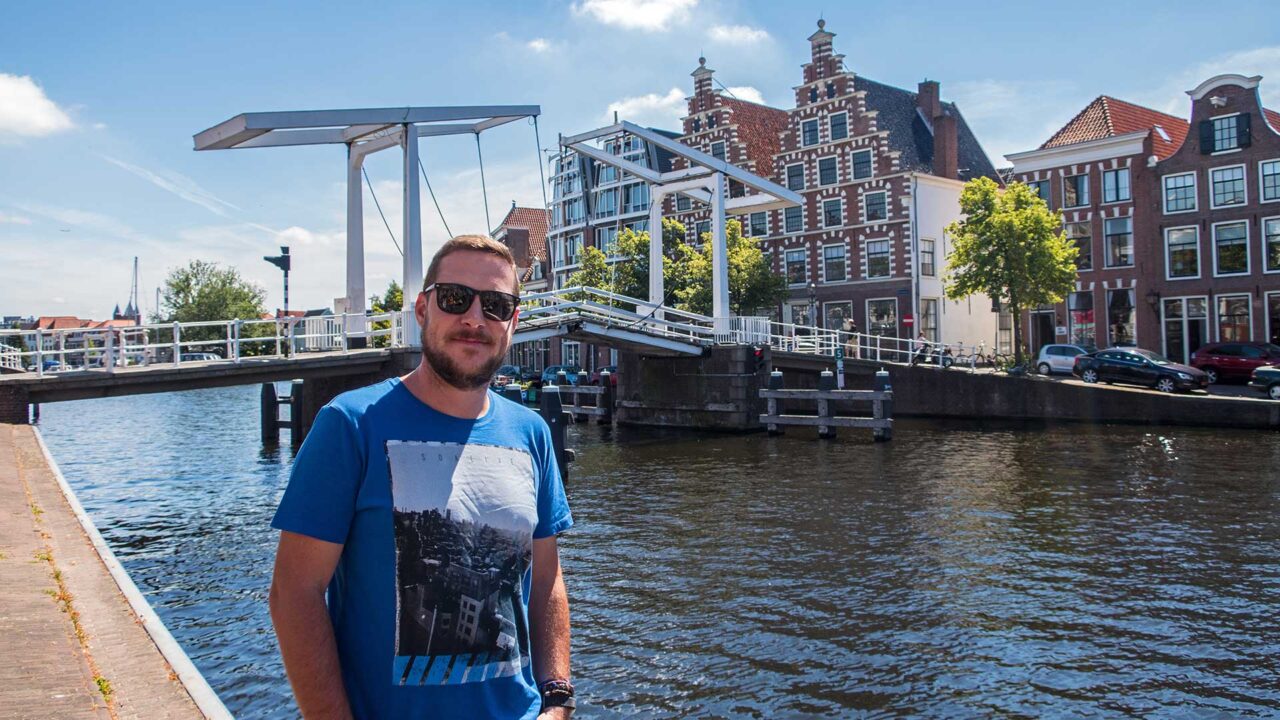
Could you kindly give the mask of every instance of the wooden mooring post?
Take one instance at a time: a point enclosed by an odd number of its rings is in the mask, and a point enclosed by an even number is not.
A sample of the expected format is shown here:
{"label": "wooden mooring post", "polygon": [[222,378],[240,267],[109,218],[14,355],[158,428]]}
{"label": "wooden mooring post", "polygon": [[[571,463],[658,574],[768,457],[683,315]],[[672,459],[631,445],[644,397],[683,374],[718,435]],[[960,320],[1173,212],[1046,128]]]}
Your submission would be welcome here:
{"label": "wooden mooring post", "polygon": [[[782,434],[786,426],[817,426],[820,437],[830,439],[836,437],[836,427],[872,428],[875,441],[886,441],[892,439],[892,392],[887,371],[880,370],[876,376],[876,390],[836,390],[834,374],[826,370],[819,378],[819,388],[815,390],[784,389],[782,373],[775,370],[770,375],[768,388],[760,390],[760,398],[767,400],[767,412],[759,418],[771,435]],[[836,416],[830,404],[839,401],[871,402],[872,416]],[[778,400],[816,401],[817,415],[786,415],[779,413]]]}
{"label": "wooden mooring post", "polygon": [[[273,382],[263,383],[260,398],[261,426],[261,434],[263,445],[274,446],[279,443],[279,429],[289,429],[291,436],[291,444],[296,447],[300,445],[303,439],[302,426],[302,413],[297,410],[300,406],[303,389],[303,380],[294,380],[291,384],[290,393],[286,395],[279,395]],[[279,410],[283,406],[289,407],[289,418],[281,420]]]}
{"label": "wooden mooring post", "polygon": [[565,435],[566,427],[572,416],[563,409],[560,386],[552,385],[543,387],[539,396],[540,405],[539,412],[550,428],[554,455],[562,480],[568,482],[568,463],[575,459],[574,452],[565,446]]}
{"label": "wooden mooring post", "polygon": [[[563,408],[572,416],[575,422],[586,422],[589,416],[594,416],[599,424],[612,424],[615,400],[609,372],[602,372],[601,386],[586,385],[585,373],[579,375],[579,385],[564,385],[559,388],[563,402],[567,400]],[[586,403],[586,398],[593,398],[590,405]]]}

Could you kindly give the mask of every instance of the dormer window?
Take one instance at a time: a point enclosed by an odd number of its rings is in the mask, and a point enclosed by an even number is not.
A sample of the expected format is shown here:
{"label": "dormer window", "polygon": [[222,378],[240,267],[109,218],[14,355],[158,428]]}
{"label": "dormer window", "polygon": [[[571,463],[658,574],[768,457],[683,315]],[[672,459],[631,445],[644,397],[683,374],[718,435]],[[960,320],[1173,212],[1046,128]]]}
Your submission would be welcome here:
{"label": "dormer window", "polygon": [[1250,115],[1246,113],[1240,113],[1202,121],[1199,126],[1201,150],[1202,154],[1208,154],[1229,151],[1247,147],[1251,144],[1250,123]]}
{"label": "dormer window", "polygon": [[694,133],[701,131],[701,122],[700,118],[695,117],[692,121],[691,126]]}
{"label": "dormer window", "polygon": [[830,99],[835,97],[836,91],[834,84],[829,82],[825,87],[826,94],[826,98]]}
{"label": "dormer window", "polygon": [[816,102],[818,98],[818,92],[816,87],[809,87],[809,102]]}

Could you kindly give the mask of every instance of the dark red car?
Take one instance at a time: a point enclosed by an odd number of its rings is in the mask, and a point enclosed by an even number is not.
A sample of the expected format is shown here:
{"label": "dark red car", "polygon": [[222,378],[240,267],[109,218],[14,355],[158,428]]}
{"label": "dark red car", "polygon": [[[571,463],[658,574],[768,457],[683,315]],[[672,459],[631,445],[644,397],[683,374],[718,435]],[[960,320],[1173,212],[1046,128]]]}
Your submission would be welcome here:
{"label": "dark red car", "polygon": [[602,372],[607,370],[610,374],[610,385],[615,388],[617,387],[617,366],[603,366],[594,371],[589,378],[589,384],[595,386],[601,384]]}
{"label": "dark red car", "polygon": [[1190,365],[1205,372],[1211,383],[1226,381],[1248,381],[1255,369],[1262,366],[1280,364],[1280,346],[1265,342],[1221,342],[1207,344],[1195,351],[1191,356]]}

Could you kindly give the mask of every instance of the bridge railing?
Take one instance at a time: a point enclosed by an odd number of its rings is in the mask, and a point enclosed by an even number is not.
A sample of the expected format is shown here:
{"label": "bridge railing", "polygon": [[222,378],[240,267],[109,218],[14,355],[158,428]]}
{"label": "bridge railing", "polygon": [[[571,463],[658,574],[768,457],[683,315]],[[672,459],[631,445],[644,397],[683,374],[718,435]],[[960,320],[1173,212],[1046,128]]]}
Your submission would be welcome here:
{"label": "bridge railing", "polygon": [[237,363],[250,358],[281,358],[309,352],[350,352],[353,338],[362,338],[371,346],[395,347],[404,345],[404,312],[397,311],[373,315],[353,314],[298,318],[294,317],[41,330],[0,330],[0,345],[5,368],[31,371],[40,376],[83,370],[104,370],[110,373],[121,367],[163,365],[177,367],[193,363]]}

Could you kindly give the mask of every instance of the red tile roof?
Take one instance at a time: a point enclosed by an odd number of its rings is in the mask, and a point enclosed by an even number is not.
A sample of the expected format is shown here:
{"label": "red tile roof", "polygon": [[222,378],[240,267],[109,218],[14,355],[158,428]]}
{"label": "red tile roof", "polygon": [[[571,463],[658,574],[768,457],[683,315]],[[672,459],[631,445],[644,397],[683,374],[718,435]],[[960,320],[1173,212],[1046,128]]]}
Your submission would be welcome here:
{"label": "red tile roof", "polygon": [[547,259],[546,238],[549,225],[549,216],[546,210],[535,208],[513,206],[504,219],[499,223],[499,227],[512,228],[522,228],[529,231],[529,251],[532,256],[542,260]]}
{"label": "red tile roof", "polygon": [[1264,108],[1263,111],[1271,127],[1280,133],[1280,112]]}
{"label": "red tile roof", "polygon": [[92,325],[93,321],[89,320],[85,320],[72,316],[40,316],[30,329],[49,330],[76,329]]}
{"label": "red tile roof", "polygon": [[770,177],[773,173],[773,157],[781,151],[780,133],[788,128],[789,118],[787,111],[721,95],[724,106],[732,109],[732,116],[730,122],[737,125],[739,138],[745,146],[748,158],[755,162],[754,173],[763,177]]}
{"label": "red tile roof", "polygon": [[1150,131],[1157,126],[1163,129],[1167,139],[1158,132],[1152,134],[1153,148],[1158,158],[1164,159],[1172,155],[1181,145],[1189,129],[1189,122],[1180,118],[1104,95],[1094,100],[1039,148],[1043,149],[1057,147],[1142,131]]}

